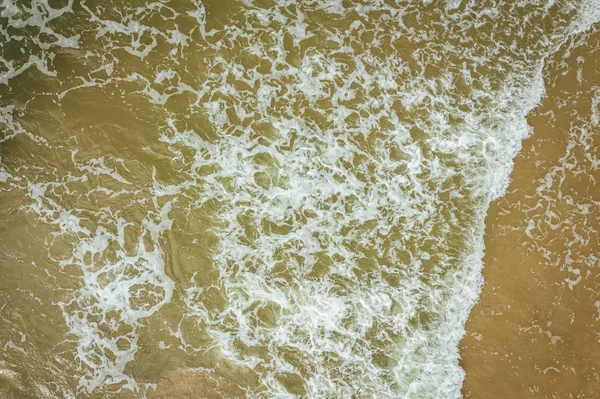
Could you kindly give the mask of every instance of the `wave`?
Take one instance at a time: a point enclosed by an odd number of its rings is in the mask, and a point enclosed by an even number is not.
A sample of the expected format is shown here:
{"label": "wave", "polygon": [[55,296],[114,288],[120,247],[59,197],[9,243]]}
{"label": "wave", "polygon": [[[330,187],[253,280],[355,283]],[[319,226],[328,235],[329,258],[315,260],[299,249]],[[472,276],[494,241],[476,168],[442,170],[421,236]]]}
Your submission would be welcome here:
{"label": "wave", "polygon": [[[179,350],[187,360],[200,356],[199,374],[215,369],[232,380],[213,388],[223,396],[234,386],[247,397],[459,397],[464,373],[458,363],[458,345],[468,313],[477,300],[481,285],[484,220],[490,202],[504,194],[521,141],[532,133],[525,118],[544,95],[542,69],[547,56],[598,21],[598,2],[477,3],[473,2],[372,2],[347,4],[341,1],[274,2],[268,7],[256,0],[233,2],[99,6],[84,1],[55,10],[46,2],[32,2],[31,7],[5,2],[0,15],[7,44],[25,41],[33,48],[29,57],[3,49],[2,104],[3,145],[25,139],[30,147],[60,155],[60,169],[34,160],[31,172],[19,167],[23,160],[10,153],[2,157],[2,189],[22,192],[27,199],[20,208],[53,229],[45,243],[51,260],[74,281],[65,298],[52,303],[62,309],[77,386],[66,388],[76,392],[133,392],[146,395],[158,389],[154,378],[139,382],[131,368],[144,363],[141,347],[157,352]],[[31,124],[36,105],[31,98],[47,98],[66,116],[59,122],[70,144],[64,144],[59,133]],[[26,75],[40,79],[39,87],[27,87]],[[104,110],[101,118],[85,110]]]}

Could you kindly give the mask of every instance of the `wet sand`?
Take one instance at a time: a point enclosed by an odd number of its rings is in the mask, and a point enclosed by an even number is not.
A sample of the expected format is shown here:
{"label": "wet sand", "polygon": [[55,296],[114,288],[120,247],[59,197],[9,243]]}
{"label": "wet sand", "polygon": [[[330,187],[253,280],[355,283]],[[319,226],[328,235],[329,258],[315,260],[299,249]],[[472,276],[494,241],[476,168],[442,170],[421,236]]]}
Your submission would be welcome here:
{"label": "wet sand", "polygon": [[594,32],[568,55],[562,49],[547,64],[545,70],[546,96],[528,119],[535,133],[523,143],[523,148],[516,160],[509,189],[505,196],[492,204],[487,216],[486,247],[483,275],[485,282],[479,302],[473,309],[466,325],[466,334],[461,344],[462,365],[467,373],[462,392],[465,398],[600,398],[600,289],[599,285],[600,175],[598,157],[600,153],[600,126],[598,122],[600,91],[600,33]]}

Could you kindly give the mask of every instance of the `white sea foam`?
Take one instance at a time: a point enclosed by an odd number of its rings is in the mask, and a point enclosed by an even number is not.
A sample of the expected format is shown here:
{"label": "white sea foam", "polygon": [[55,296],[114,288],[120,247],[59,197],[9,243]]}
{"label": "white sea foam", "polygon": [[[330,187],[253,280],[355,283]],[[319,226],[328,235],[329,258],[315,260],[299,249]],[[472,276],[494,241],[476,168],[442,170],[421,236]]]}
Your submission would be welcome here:
{"label": "white sea foam", "polygon": [[[141,320],[150,316],[170,301],[173,291],[173,282],[165,274],[164,256],[159,241],[161,234],[172,227],[168,216],[172,202],[167,202],[161,207],[149,208],[147,216],[141,221],[141,230],[137,244],[132,251],[126,249],[125,230],[134,224],[119,216],[119,210],[103,207],[94,214],[82,218],[80,209],[66,209],[48,195],[50,191],[67,187],[74,182],[87,180],[87,176],[104,174],[123,184],[131,184],[101,160],[91,160],[90,164],[95,166],[78,165],[73,157],[75,164],[84,174],[53,183],[29,183],[29,196],[34,202],[26,207],[33,211],[44,221],[58,227],[57,236],[78,237],[71,257],[57,260],[62,269],[76,266],[81,274],[82,287],[74,292],[68,301],[57,303],[62,309],[69,329],[77,344],[77,358],[82,372],[79,386],[89,392],[105,384],[122,384],[123,388],[137,390],[137,385],[134,379],[124,373],[125,366],[134,359],[137,350],[138,332]],[[84,220],[96,219],[96,226],[93,231],[81,225]],[[111,246],[116,247],[112,260],[104,256]],[[154,249],[149,249],[144,242],[145,238],[150,240]]]}
{"label": "white sea foam", "polygon": [[[76,266],[82,283],[60,304],[80,363],[79,388],[91,392],[116,384],[121,389],[144,390],[124,368],[135,359],[143,323],[170,302],[177,283],[183,289],[186,318],[197,324],[196,334],[208,335],[210,344],[195,351],[216,350],[223,361],[257,377],[258,385],[247,389],[248,398],[295,397],[281,378],[289,375],[301,382],[305,397],[458,398],[464,373],[458,364],[458,343],[464,332],[464,322],[480,291],[484,219],[490,201],[504,195],[514,159],[531,130],[524,118],[544,94],[542,71],[544,59],[571,35],[581,33],[597,20],[598,4],[589,1],[556,13],[555,31],[529,34],[523,44],[493,36],[496,20],[518,25],[521,20],[510,13],[510,5],[498,4],[496,9],[478,9],[477,4],[450,1],[442,11],[417,4],[388,5],[381,1],[346,9],[341,1],[309,1],[301,6],[284,0],[268,10],[246,0],[228,25],[206,32],[207,11],[200,3],[189,9],[155,3],[126,12],[118,22],[103,14],[104,9],[86,2],[81,4],[105,49],[89,49],[95,72],[106,71],[107,79],[85,76],[56,96],[60,100],[84,87],[124,83],[140,84],[130,94],[146,97],[149,108],[163,115],[159,145],[170,148],[178,181],[161,181],[153,174],[151,186],[139,187],[122,159],[106,156],[81,159],[76,149],[70,153],[74,173],[49,181],[28,181],[27,192],[31,202],[24,207],[56,229],[56,237],[72,239],[71,255],[55,260],[65,270]],[[215,234],[219,241],[211,258],[219,277],[209,287],[190,281],[173,281],[167,274],[163,239],[175,220],[218,201]],[[12,26],[37,26],[57,39],[18,67],[2,58],[6,70],[0,79],[6,85],[34,64],[44,74],[55,76],[47,50],[56,47],[83,47],[77,35],[67,38],[45,27],[48,22],[72,11],[71,5],[53,11],[46,2],[36,2],[25,20],[14,3],[5,1],[2,13]],[[125,197],[144,208],[145,216],[135,219],[109,205],[88,208],[63,204],[61,193],[99,176],[112,182],[93,190]],[[14,106],[2,107],[2,122],[10,131],[3,141],[22,133],[41,142],[13,118]],[[145,62],[160,52],[163,64],[149,72],[134,62],[119,62],[120,51]],[[268,71],[242,64],[249,54],[269,63]],[[325,10],[332,24],[315,23],[307,10]],[[180,31],[175,21],[185,15],[197,24],[191,31]],[[186,126],[188,115],[200,115],[210,128]],[[544,22],[549,5],[540,3],[530,20]],[[128,228],[137,228],[135,246],[129,248],[124,237]],[[172,335],[190,349],[188,332],[176,331]],[[185,64],[196,52],[205,53],[200,66]],[[183,93],[194,99],[178,109],[172,105]],[[161,15],[165,26],[151,26],[148,16]],[[208,298],[216,291],[225,305],[216,307]],[[578,8],[582,18],[573,18],[571,8]],[[12,172],[2,172],[2,179],[12,181]]]}

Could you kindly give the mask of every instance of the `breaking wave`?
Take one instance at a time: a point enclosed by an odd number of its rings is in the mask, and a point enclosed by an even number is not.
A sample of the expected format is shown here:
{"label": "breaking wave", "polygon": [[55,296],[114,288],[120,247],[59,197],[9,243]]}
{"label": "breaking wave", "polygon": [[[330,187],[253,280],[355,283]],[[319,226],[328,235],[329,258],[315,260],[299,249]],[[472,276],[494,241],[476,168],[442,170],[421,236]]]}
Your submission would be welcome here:
{"label": "breaking wave", "polygon": [[[197,375],[218,396],[264,398],[313,397],[458,398],[464,374],[458,363],[458,344],[468,312],[477,300],[481,284],[484,220],[489,203],[503,194],[521,141],[532,132],[524,118],[544,94],[542,71],[545,58],[599,20],[598,2],[422,2],[269,1],[95,2],[70,0],[60,7],[41,0],[25,4],[4,0],[0,13],[3,41],[0,59],[1,162],[0,191],[17,199],[4,209],[34,216],[35,223],[46,226],[36,234],[46,255],[48,288],[58,293],[41,302],[60,311],[66,334],[55,350],[66,376],[43,391],[70,397],[103,393],[153,397],[165,375],[181,370]],[[159,359],[178,359],[149,375],[143,371]]]}

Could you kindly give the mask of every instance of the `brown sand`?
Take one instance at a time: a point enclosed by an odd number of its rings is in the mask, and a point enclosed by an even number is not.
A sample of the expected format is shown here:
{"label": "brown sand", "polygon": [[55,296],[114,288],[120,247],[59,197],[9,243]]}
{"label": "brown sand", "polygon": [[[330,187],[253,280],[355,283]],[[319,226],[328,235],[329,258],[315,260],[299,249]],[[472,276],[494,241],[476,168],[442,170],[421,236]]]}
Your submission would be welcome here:
{"label": "brown sand", "polygon": [[510,187],[505,197],[493,203],[487,216],[486,249],[483,274],[485,282],[479,303],[472,310],[461,347],[462,365],[467,372],[462,394],[467,398],[600,398],[600,288],[599,284],[600,178],[600,125],[595,115],[600,114],[600,33],[596,32],[582,39],[579,46],[563,59],[564,49],[548,62],[545,72],[547,95],[528,120],[535,134],[524,142],[523,149],[516,160]]}

